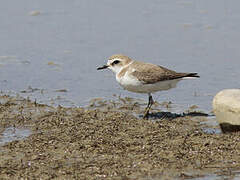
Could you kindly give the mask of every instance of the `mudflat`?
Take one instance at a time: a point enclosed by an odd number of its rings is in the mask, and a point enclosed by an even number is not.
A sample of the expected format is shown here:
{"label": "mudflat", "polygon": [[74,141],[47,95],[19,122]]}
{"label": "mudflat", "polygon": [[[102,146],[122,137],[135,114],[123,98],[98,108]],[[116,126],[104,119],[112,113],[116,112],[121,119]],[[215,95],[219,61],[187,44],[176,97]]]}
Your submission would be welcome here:
{"label": "mudflat", "polygon": [[[132,112],[141,111],[138,103],[127,103],[128,99],[121,99],[125,102],[121,104],[114,102],[104,102],[98,101],[98,106],[94,100],[89,108],[82,108],[74,107],[70,108],[62,107],[52,107],[47,105],[41,104],[19,97],[0,96],[0,141],[3,136],[4,129],[11,127],[16,128],[25,128],[31,130],[31,136],[5,143],[0,146],[0,179],[18,179],[22,178],[37,179],[128,179],[134,179],[185,178],[189,179],[211,175],[220,176],[239,177],[240,168],[240,133],[222,134],[224,133],[208,133],[203,129],[208,125],[203,125],[207,118],[202,116],[168,116],[145,120],[134,116]],[[133,111],[124,111],[129,108]]]}

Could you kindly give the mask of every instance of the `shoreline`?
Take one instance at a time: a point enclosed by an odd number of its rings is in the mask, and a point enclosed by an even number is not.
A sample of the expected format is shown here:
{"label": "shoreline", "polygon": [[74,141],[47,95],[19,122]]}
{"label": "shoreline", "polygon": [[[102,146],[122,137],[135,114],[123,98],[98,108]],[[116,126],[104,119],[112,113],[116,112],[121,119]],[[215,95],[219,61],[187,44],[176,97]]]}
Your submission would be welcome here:
{"label": "shoreline", "polygon": [[0,106],[0,140],[4,130],[9,127],[22,128],[30,129],[31,133],[29,137],[6,143],[0,147],[0,169],[0,178],[12,179],[13,178],[39,178],[46,179],[50,178],[77,179],[94,179],[105,178],[112,179],[116,178],[121,179],[143,179],[150,178],[154,179],[165,178],[188,178],[205,177],[210,175],[219,176],[239,177],[240,171],[240,143],[239,132],[230,134],[216,133],[208,133],[203,129],[211,126],[205,122],[209,121],[208,117],[200,116],[168,117],[145,120],[132,115],[142,111],[141,107],[137,104],[132,103],[125,98],[122,103],[116,102],[104,102],[107,104],[100,107],[90,106],[92,108],[78,108],[52,107],[47,105],[34,103],[29,100],[20,97],[0,96],[1,103]]}

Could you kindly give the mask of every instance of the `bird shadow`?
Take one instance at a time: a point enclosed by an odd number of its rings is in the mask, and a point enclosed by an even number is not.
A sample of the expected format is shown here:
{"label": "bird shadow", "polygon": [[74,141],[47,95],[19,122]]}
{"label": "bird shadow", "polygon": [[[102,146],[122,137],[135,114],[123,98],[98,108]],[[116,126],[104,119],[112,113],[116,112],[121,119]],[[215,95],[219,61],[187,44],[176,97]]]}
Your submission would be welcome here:
{"label": "bird shadow", "polygon": [[[196,112],[180,113],[164,112],[152,112],[154,113],[149,113],[148,118],[149,119],[171,119],[169,120],[181,117],[194,117],[199,116],[204,117],[213,116],[215,115],[211,115],[206,113],[200,112]],[[143,115],[139,115],[139,118],[143,118]]]}

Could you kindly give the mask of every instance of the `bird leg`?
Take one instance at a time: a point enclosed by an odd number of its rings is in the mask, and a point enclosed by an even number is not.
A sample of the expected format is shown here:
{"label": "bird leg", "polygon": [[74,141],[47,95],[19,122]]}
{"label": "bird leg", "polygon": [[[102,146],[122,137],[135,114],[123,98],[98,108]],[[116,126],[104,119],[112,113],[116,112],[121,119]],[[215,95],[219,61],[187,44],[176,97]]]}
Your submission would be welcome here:
{"label": "bird leg", "polygon": [[147,119],[149,114],[149,110],[150,110],[152,105],[153,105],[154,102],[151,94],[149,92],[148,96],[149,94],[149,98],[147,107],[145,108],[145,112],[143,118],[145,119],[146,118]]}

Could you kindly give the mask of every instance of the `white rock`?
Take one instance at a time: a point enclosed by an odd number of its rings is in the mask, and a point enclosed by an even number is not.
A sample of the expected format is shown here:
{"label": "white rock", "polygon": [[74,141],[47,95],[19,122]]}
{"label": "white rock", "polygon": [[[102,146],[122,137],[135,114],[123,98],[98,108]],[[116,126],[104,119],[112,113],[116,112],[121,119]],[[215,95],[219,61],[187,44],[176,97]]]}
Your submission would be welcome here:
{"label": "white rock", "polygon": [[227,89],[221,91],[214,97],[213,102],[213,109],[215,116],[216,114],[217,121],[218,121],[220,125],[225,124],[236,126],[240,126],[240,89]]}

